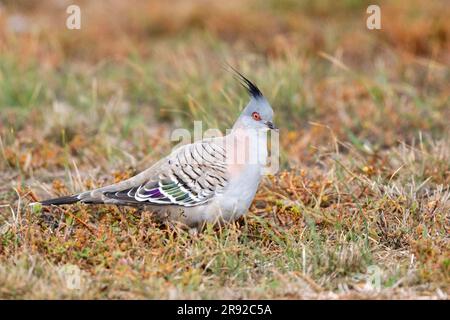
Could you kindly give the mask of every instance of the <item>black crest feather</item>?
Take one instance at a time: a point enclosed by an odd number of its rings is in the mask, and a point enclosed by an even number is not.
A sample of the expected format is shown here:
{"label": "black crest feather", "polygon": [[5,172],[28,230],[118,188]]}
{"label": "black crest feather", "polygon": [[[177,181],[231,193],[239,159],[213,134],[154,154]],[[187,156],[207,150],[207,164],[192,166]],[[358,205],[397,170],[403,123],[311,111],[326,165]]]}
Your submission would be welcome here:
{"label": "black crest feather", "polygon": [[237,70],[233,67],[231,65],[227,64],[227,66],[231,69],[234,74],[236,78],[241,84],[244,88],[246,88],[248,92],[251,96],[255,98],[262,97],[263,95],[259,88],[247,78],[243,75]]}

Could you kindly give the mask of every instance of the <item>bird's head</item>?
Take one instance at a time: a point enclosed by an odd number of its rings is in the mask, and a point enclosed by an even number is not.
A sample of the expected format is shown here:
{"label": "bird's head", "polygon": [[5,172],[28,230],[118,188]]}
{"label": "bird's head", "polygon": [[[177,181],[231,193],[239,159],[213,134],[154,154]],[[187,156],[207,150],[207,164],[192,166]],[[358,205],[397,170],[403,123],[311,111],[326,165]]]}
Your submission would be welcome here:
{"label": "bird's head", "polygon": [[242,111],[240,116],[236,122],[234,127],[259,130],[277,130],[273,123],[273,110],[271,106],[260,90],[249,80],[236,70],[233,69],[239,81],[247,90],[250,96],[250,100],[246,107]]}

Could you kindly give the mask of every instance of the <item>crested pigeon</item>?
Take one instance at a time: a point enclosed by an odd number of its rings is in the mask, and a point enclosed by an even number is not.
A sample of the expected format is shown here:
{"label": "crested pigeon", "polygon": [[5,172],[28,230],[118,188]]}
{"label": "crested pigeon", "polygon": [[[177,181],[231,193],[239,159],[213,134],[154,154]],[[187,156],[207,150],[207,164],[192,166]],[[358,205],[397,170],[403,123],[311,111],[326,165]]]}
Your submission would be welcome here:
{"label": "crested pigeon", "polygon": [[273,111],[269,103],[258,88],[238,71],[233,69],[239,81],[247,90],[250,96],[250,101],[241,113],[231,130],[226,136],[205,139],[181,146],[149,168],[133,177],[118,183],[68,196],[38,202],[45,206],[71,204],[79,202],[87,204],[109,204],[140,207],[148,209],[161,221],[180,223],[189,228],[199,230],[207,222],[220,224],[238,219],[248,211],[258,188],[268,156],[267,135],[268,130],[277,130],[272,121]]}

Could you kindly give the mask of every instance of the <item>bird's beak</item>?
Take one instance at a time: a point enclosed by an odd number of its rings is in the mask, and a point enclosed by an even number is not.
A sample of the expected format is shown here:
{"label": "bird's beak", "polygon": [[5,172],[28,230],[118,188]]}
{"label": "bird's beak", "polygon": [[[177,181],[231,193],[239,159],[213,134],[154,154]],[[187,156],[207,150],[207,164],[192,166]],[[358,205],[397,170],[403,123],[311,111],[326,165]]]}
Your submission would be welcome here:
{"label": "bird's beak", "polygon": [[269,129],[274,130],[278,130],[278,128],[270,121],[266,121],[266,124]]}

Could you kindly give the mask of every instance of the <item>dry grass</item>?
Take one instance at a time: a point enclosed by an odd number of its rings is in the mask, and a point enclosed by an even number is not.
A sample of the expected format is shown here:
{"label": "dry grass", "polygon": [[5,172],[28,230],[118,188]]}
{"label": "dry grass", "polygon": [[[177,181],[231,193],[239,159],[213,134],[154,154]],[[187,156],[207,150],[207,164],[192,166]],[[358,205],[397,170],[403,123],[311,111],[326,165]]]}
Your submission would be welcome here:
{"label": "dry grass", "polygon": [[[450,183],[449,102],[450,84],[450,11],[444,2],[381,2],[383,31],[368,31],[365,27],[366,1],[267,1],[262,5],[253,1],[180,1],[176,5],[162,1],[109,1],[107,6],[93,1],[79,1],[83,16],[81,31],[65,30],[65,6],[58,2],[4,1],[0,8],[0,294],[0,298],[447,298],[449,293],[450,256],[449,243]],[[209,228],[196,237],[153,223],[150,213],[104,206],[69,206],[58,209],[30,209],[29,202],[51,196],[68,194],[124,179],[151,164],[170,150],[170,130],[179,127],[193,128],[193,120],[203,120],[208,127],[228,128],[246,100],[244,92],[220,66],[227,60],[255,81],[273,104],[281,134],[283,172],[265,180],[247,217],[221,230]],[[73,264],[83,270],[80,290],[69,289],[60,269]],[[374,267],[379,271],[381,288],[366,285]]]}

